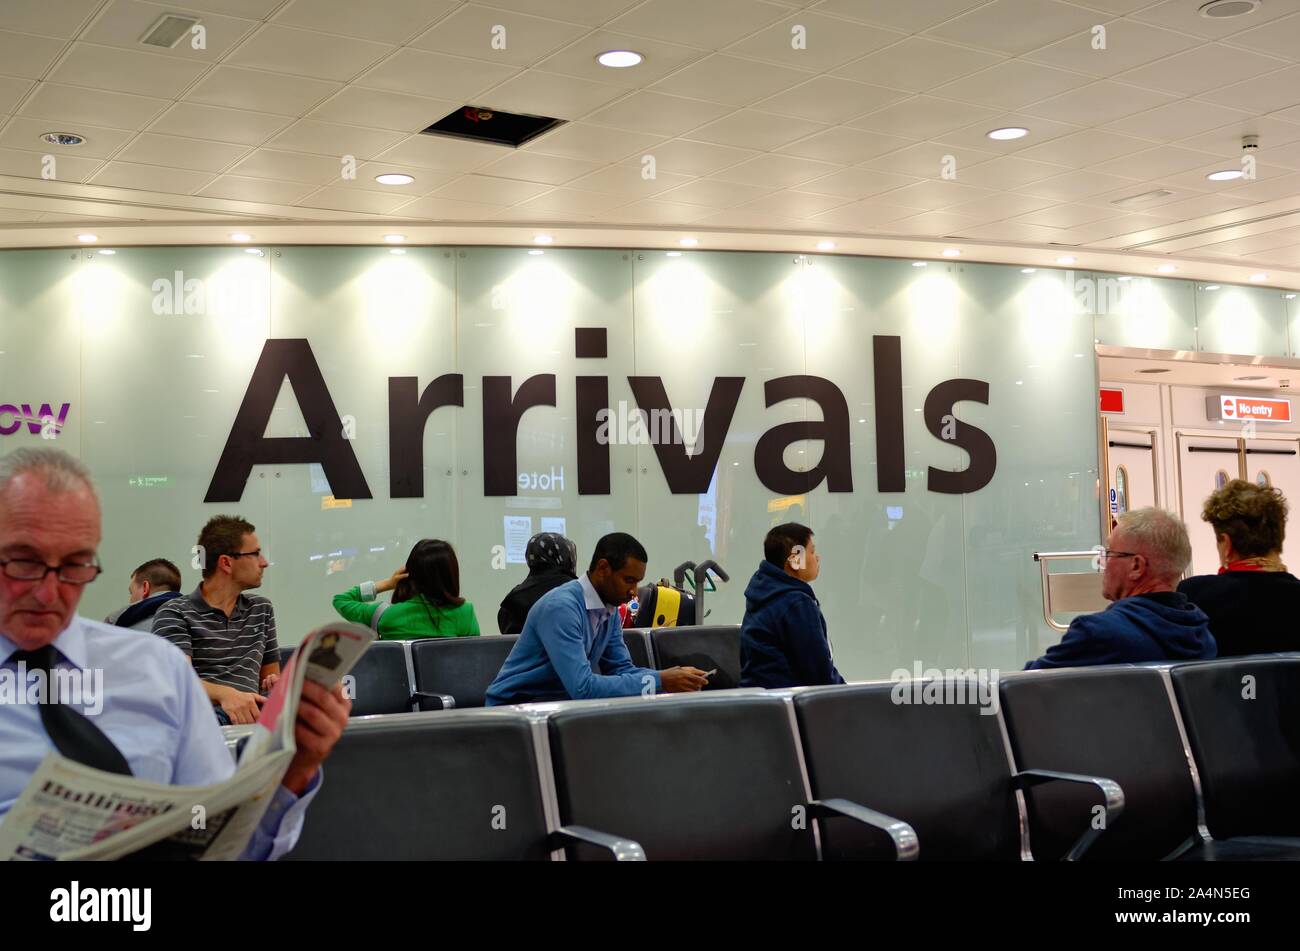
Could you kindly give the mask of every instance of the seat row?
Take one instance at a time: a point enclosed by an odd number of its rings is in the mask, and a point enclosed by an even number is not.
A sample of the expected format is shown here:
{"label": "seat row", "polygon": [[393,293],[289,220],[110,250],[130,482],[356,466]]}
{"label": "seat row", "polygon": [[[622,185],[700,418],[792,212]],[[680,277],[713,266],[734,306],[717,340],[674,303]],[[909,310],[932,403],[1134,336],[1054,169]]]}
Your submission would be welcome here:
{"label": "seat row", "polygon": [[355,718],[326,764],[327,775],[290,859],[857,859],[1038,860],[1073,859],[1300,859],[1300,692],[1300,655],[1261,656],[1182,665],[1122,666],[1019,673],[1001,679],[989,705],[943,700],[976,695],[975,681],[883,682],[777,691],[749,690]]}
{"label": "seat row", "polygon": [[[353,716],[482,707],[486,692],[519,637],[494,635],[468,638],[430,638],[407,641],[377,641],[368,648],[352,671]],[[707,689],[737,688],[740,681],[740,638],[738,625],[624,630],[624,638],[634,664],[656,670],[685,664],[716,672]]]}

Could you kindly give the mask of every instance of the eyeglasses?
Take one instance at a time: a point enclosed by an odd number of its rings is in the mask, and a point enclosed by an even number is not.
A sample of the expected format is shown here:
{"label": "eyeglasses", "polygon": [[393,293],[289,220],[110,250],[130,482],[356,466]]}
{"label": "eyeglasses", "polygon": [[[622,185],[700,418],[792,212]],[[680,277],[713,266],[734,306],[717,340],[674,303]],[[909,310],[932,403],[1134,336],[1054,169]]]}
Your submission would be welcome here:
{"label": "eyeglasses", "polygon": [[1113,556],[1116,557],[1139,557],[1138,553],[1119,551],[1106,549],[1101,552],[1101,560],[1104,561]]}
{"label": "eyeglasses", "polygon": [[42,581],[51,572],[55,572],[58,580],[66,584],[83,585],[94,581],[103,570],[98,563],[73,563],[51,566],[41,561],[21,559],[0,560],[0,569],[10,579],[24,581]]}
{"label": "eyeglasses", "polygon": [[259,549],[249,552],[230,553],[228,557],[233,558],[250,557],[248,556],[257,557],[261,557],[262,551],[259,547]]}

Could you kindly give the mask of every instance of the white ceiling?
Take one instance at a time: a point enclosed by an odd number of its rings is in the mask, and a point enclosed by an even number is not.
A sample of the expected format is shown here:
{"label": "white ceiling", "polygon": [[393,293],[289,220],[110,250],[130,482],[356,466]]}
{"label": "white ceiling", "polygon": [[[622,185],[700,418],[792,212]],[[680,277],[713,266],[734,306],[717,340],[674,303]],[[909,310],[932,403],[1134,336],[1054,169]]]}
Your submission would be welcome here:
{"label": "white ceiling", "polygon": [[[1285,390],[1293,386],[1300,387],[1300,367],[1247,363],[1220,363],[1199,361],[1109,357],[1099,357],[1099,379],[1107,383],[1133,383],[1179,385],[1223,388],[1226,393],[1236,390]],[[1276,363],[1295,363],[1279,359]],[[1158,373],[1144,372],[1153,370],[1167,371]],[[1262,379],[1242,379],[1247,377],[1259,377]]]}
{"label": "white ceiling", "polygon": [[[1047,263],[1067,245],[1085,267],[1149,270],[1165,254],[1183,263],[1185,275],[1239,280],[1262,268],[1276,287],[1300,285],[1300,0],[1267,0],[1251,15],[1223,21],[1200,17],[1200,0],[478,0],[1,0],[0,5],[0,246],[68,244],[81,224],[125,242],[167,243],[205,223],[255,222],[270,241],[278,223],[310,223],[320,240],[354,240],[360,225],[469,223],[499,239],[533,227],[595,229],[614,244],[612,228],[721,236],[713,245],[762,246],[761,236],[833,237],[844,251],[894,244],[906,254],[934,240],[969,248],[982,258]],[[464,103],[563,118],[570,122],[517,150],[418,136],[417,131]],[[207,32],[207,49],[153,50],[138,40],[165,11],[197,13]],[[1240,164],[1240,138],[1259,134],[1256,181],[1212,183],[1206,172]],[[645,63],[628,71],[600,67],[594,54],[621,46],[645,53]],[[37,137],[49,130],[80,132],[86,145],[55,151]],[[1013,124],[1031,129],[1021,141],[992,142],[987,130]],[[407,171],[415,184],[389,189],[373,181],[381,171]],[[1125,209],[1112,201],[1158,188],[1172,195]],[[358,158],[356,180],[339,176],[344,153]],[[54,152],[56,180],[42,179],[42,157]],[[943,156],[956,158],[956,180],[943,180]],[[793,26],[806,28],[806,49],[792,49]],[[1093,49],[1094,26],[1105,26],[1106,50]],[[641,175],[644,155],[655,157],[656,178]],[[505,26],[505,50],[491,45],[496,25]]]}

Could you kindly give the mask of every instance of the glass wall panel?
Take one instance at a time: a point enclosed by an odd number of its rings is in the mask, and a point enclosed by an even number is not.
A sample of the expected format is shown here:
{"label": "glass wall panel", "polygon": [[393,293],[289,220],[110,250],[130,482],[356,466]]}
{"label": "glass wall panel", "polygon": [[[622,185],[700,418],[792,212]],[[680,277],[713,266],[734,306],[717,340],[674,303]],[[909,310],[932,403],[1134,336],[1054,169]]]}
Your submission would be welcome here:
{"label": "glass wall panel", "polygon": [[1214,353],[1274,356],[1285,356],[1288,351],[1286,303],[1275,289],[1233,285],[1196,284],[1196,304],[1199,351]]}
{"label": "glass wall panel", "polygon": [[1196,304],[1194,294],[1194,282],[1095,272],[1064,272],[1073,285],[1071,293],[1082,308],[1080,312],[1094,314],[1094,336],[1098,344],[1126,347],[1191,351],[1196,349]]}

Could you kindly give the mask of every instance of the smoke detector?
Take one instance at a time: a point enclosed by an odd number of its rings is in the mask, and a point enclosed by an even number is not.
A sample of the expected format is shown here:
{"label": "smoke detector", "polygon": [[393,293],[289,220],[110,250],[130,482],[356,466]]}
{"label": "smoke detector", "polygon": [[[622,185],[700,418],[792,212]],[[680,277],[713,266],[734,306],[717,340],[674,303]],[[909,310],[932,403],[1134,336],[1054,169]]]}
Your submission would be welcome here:
{"label": "smoke detector", "polygon": [[1242,146],[1243,150],[1251,150],[1259,148],[1259,136],[1255,134],[1249,134],[1242,137]]}

